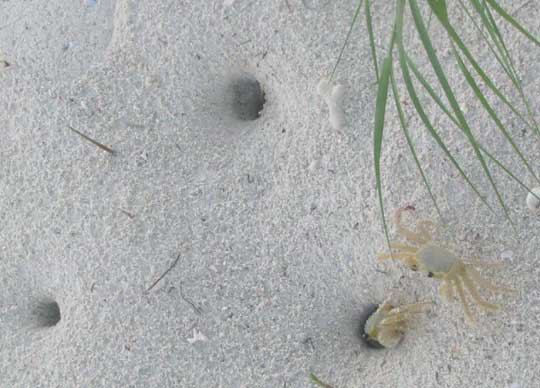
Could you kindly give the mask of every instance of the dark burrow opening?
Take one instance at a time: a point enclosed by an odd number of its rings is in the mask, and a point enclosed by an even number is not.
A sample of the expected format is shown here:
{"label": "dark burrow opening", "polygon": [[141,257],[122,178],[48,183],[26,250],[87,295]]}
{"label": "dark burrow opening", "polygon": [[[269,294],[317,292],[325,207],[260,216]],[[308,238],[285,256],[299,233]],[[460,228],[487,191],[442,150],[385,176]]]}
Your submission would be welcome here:
{"label": "dark burrow opening", "polygon": [[242,121],[252,121],[260,118],[264,105],[266,101],[264,92],[259,82],[254,77],[244,74],[233,79],[229,87],[233,113],[236,118]]}
{"label": "dark burrow opening", "polygon": [[48,300],[39,303],[34,310],[33,313],[36,319],[38,327],[52,327],[58,324],[61,319],[61,314],[60,307],[56,301]]}

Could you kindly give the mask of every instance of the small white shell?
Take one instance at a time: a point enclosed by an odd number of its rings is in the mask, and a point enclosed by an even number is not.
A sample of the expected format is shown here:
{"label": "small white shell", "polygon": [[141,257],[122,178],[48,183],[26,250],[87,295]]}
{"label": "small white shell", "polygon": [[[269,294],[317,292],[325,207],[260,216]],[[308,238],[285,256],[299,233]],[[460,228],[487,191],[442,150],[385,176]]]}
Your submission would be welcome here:
{"label": "small white shell", "polygon": [[[540,210],[540,199],[536,197],[536,196],[540,197],[540,187],[536,187],[531,190],[532,192],[533,193],[529,192],[526,199],[527,207],[532,211],[536,211]],[[532,194],[534,193],[535,195]]]}

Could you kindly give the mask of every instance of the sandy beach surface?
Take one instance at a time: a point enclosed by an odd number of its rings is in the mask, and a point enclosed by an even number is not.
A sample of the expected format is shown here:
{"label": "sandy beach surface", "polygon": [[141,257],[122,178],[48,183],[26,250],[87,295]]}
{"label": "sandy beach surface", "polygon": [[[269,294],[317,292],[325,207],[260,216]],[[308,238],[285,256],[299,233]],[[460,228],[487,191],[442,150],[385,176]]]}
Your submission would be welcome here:
{"label": "sandy beach surface", "polygon": [[[415,115],[405,88],[401,88],[412,138],[447,223],[440,239],[461,257],[505,264],[498,268],[480,268],[483,277],[518,291],[512,296],[480,291],[487,300],[502,304],[502,310],[489,314],[473,306],[477,326],[468,325],[460,302],[445,303],[438,294],[439,281],[394,262],[378,263],[376,253],[387,251],[376,194],[373,161],[373,123],[377,85],[363,16],[355,28],[334,80],[341,85],[344,126],[329,121],[329,105],[317,92],[317,83],[331,71],[350,24],[356,1],[306,0],[49,0],[0,0],[0,387],[67,387],[310,388],[310,371],[334,388],[534,388],[540,386],[540,235],[540,215],[526,208],[527,192],[491,163],[492,172],[515,223],[511,228],[466,138],[426,99],[427,111],[456,157],[494,209],[492,213],[465,183]],[[411,155],[392,104],[388,107],[382,158],[383,190],[389,218],[395,208],[413,206],[408,219],[428,218],[441,223]],[[447,39],[434,19],[431,28],[439,56],[460,103],[480,141],[510,167],[526,185],[537,186],[481,106],[457,69]],[[419,315],[397,348],[384,350],[367,349],[359,337],[364,311],[389,297],[398,303],[433,302],[428,313]],[[534,113],[540,118],[540,51],[505,23],[501,25]],[[463,35],[482,65],[518,106],[521,100],[474,28],[459,12],[455,17]],[[540,137],[521,123],[506,106],[492,99],[502,120],[539,173]],[[385,51],[395,10],[394,1],[374,1],[373,13],[378,51]],[[502,1],[512,14],[531,30],[540,34],[540,2],[536,1]],[[408,17],[406,39],[411,54],[427,72],[429,64]],[[98,147],[75,132],[79,132],[109,148]]]}

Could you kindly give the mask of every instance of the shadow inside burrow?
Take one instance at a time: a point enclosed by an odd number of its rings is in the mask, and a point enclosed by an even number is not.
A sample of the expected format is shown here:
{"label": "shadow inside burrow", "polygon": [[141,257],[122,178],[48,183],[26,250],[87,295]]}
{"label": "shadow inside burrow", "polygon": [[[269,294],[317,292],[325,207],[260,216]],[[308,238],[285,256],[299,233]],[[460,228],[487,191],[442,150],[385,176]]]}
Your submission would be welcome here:
{"label": "shadow inside burrow", "polygon": [[32,311],[32,320],[33,326],[40,328],[49,328],[55,326],[60,322],[61,318],[61,313],[59,304],[55,301],[51,299],[46,299],[39,301]]}

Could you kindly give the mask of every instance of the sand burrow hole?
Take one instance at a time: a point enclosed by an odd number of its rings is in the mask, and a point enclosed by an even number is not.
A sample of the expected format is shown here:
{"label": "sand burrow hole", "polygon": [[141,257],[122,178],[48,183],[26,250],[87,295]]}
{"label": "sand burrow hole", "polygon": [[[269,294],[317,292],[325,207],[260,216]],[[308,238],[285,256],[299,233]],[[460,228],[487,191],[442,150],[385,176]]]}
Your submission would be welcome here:
{"label": "sand burrow hole", "polygon": [[39,301],[33,312],[36,322],[38,327],[52,327],[57,325],[61,319],[61,313],[59,304],[56,301],[50,300]]}
{"label": "sand burrow hole", "polygon": [[232,113],[237,120],[244,121],[252,121],[261,117],[261,113],[264,107],[266,101],[264,92],[258,80],[251,75],[243,73],[235,76],[231,78],[227,91],[227,95],[231,106]]}

